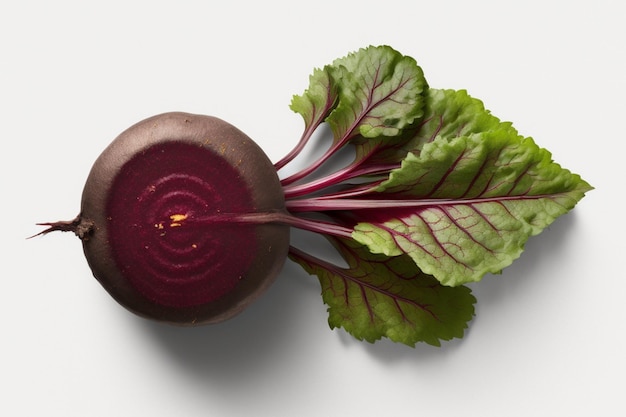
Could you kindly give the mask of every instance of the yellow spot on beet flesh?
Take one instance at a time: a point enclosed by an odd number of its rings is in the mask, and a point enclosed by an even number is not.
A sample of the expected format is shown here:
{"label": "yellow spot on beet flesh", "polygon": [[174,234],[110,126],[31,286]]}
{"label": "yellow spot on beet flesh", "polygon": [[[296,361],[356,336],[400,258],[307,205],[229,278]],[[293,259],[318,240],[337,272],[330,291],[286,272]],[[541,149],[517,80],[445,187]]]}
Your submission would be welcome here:
{"label": "yellow spot on beet flesh", "polygon": [[178,227],[182,225],[182,223],[181,222],[188,218],[186,214],[174,214],[169,216],[169,217],[172,222],[169,227]]}

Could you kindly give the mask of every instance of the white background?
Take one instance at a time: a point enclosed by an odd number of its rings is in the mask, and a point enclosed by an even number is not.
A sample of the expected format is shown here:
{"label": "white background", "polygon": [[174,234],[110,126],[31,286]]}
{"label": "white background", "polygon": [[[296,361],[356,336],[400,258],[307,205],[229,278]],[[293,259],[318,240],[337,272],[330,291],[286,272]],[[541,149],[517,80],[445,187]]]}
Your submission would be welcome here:
{"label": "white background", "polygon": [[[72,2],[62,1],[7,1],[0,6],[1,238],[1,272],[0,416],[380,416],[384,415],[489,416],[624,415],[623,378],[626,368],[626,326],[624,262],[624,128],[626,85],[624,10],[621,1],[530,1],[511,3],[492,1],[235,1],[144,1]],[[311,70],[368,44],[388,44],[417,59],[432,87],[466,89],[496,114],[553,152],[554,159],[597,187],[571,212],[529,243],[523,256],[500,276],[489,276],[473,287],[478,300],[477,313],[466,336],[437,348],[426,345],[410,348],[384,341],[372,345],[356,341],[341,330],[330,331],[317,280],[289,262],[271,290],[244,314],[224,324],[194,329],[171,328],[137,318],[115,303],[91,276],[77,238],[61,233],[26,241],[25,237],[40,231],[35,222],[73,218],[78,212],[83,183],[94,159],[118,133],[145,117],[172,110],[210,114],[226,119],[253,137],[275,162],[294,145],[302,130],[301,118],[287,108],[292,96],[305,90]]]}

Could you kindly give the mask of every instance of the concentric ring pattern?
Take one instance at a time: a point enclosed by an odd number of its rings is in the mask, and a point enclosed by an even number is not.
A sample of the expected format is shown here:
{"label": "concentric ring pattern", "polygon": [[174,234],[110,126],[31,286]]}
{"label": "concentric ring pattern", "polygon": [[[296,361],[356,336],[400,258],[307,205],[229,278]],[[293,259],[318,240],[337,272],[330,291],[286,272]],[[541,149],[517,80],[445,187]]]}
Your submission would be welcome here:
{"label": "concentric ring pattern", "polygon": [[112,183],[107,206],[107,227],[110,245],[115,262],[122,273],[135,289],[152,302],[171,307],[187,307],[203,304],[217,299],[235,288],[248,269],[255,255],[256,249],[254,226],[220,221],[220,214],[250,213],[255,209],[249,191],[239,172],[219,155],[210,150],[195,144],[183,142],[164,142],[152,146],[128,161]]}

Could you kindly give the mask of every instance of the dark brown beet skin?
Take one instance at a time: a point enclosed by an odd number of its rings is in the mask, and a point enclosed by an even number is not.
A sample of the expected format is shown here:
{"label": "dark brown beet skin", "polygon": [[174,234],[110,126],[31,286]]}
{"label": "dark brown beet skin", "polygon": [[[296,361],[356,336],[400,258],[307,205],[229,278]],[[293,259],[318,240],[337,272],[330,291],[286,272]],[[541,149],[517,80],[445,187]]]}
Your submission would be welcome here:
{"label": "dark brown beet skin", "polygon": [[72,230],[82,239],[85,256],[96,278],[119,303],[140,316],[182,325],[192,325],[219,322],[236,315],[267,289],[274,280],[286,258],[289,245],[289,226],[254,219],[267,214],[284,212],[284,195],[274,167],[260,147],[234,126],[214,117],[181,113],[167,113],[144,120],[126,130],[109,145],[94,163],[85,185],[79,217],[72,222],[51,224],[53,230]]}

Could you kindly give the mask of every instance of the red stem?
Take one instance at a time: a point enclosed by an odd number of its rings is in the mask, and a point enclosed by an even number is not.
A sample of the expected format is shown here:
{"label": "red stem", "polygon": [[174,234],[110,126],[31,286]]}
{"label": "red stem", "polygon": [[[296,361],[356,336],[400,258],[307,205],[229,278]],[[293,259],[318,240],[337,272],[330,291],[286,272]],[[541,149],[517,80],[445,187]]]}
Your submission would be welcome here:
{"label": "red stem", "polygon": [[223,213],[215,215],[197,217],[193,216],[183,221],[189,222],[193,225],[204,224],[213,224],[219,222],[231,222],[255,224],[276,223],[282,224],[313,232],[347,238],[351,237],[352,229],[333,223],[320,220],[307,219],[282,211],[275,212],[255,213],[240,214],[234,213]]}
{"label": "red stem", "polygon": [[312,125],[307,128],[303,133],[300,139],[295,147],[286,155],[280,160],[274,164],[276,171],[280,170],[282,168],[294,159],[304,148],[310,139],[313,133],[317,127],[317,125]]}

